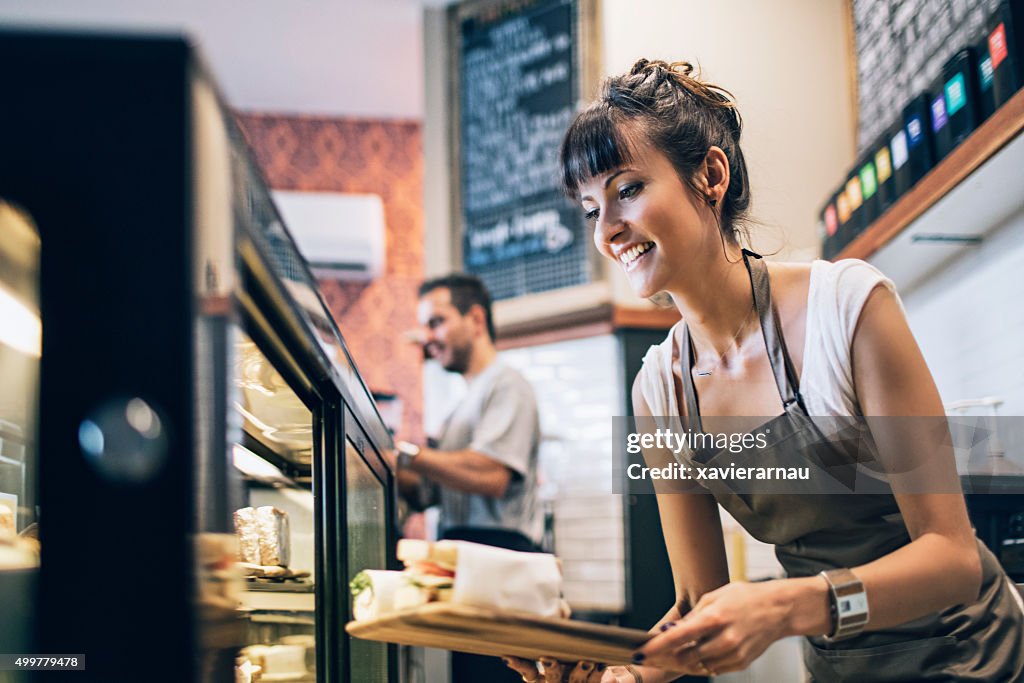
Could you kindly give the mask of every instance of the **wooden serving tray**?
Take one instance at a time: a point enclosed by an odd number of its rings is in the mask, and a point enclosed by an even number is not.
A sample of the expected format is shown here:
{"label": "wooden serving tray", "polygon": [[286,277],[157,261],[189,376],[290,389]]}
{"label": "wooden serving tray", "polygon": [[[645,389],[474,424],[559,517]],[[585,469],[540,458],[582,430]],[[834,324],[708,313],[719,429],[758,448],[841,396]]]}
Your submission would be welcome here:
{"label": "wooden serving tray", "polygon": [[350,635],[363,639],[495,656],[511,655],[529,659],[548,657],[569,661],[585,660],[613,665],[631,663],[634,651],[652,636],[646,631],[551,617],[544,617],[522,612],[493,610],[452,603],[432,603],[418,608],[390,614],[371,620],[349,622],[345,629]]}

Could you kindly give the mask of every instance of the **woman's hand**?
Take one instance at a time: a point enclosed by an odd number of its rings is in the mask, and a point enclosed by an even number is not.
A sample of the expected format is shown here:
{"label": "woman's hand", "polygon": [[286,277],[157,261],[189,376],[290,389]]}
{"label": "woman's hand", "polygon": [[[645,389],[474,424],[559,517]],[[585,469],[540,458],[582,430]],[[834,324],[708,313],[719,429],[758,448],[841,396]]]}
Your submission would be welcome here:
{"label": "woman's hand", "polygon": [[576,664],[543,658],[538,662],[512,657],[503,657],[505,663],[522,676],[524,681],[535,683],[636,683],[636,678],[623,667],[608,667],[590,662],[580,662]]}
{"label": "woman's hand", "polygon": [[655,667],[699,675],[710,675],[745,669],[775,641],[789,634],[789,624],[794,605],[783,580],[760,583],[733,582],[710,592],[701,597],[692,611],[679,621],[663,624],[661,632],[645,644],[637,653],[636,660]]}

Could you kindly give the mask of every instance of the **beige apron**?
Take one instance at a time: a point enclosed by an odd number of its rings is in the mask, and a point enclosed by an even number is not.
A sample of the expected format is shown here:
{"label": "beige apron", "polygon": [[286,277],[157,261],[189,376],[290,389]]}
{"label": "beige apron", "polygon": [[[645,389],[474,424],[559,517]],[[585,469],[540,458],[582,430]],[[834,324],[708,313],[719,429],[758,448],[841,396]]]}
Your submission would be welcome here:
{"label": "beige apron", "polygon": [[[829,645],[820,638],[806,638],[803,658],[815,682],[841,681],[879,683],[915,681],[962,681],[1011,682],[1024,680],[1024,617],[1004,571],[990,551],[978,542],[983,572],[981,594],[974,604],[953,607],[887,630],[866,632],[854,638]],[[806,495],[734,492],[727,481],[702,482],[718,501],[754,538],[775,545],[776,555],[789,577],[813,576],[822,570],[866,564],[911,542],[892,491],[880,494]],[[693,462],[711,467],[717,464],[758,467],[793,466],[793,452],[826,465],[848,456],[823,436],[808,416],[772,305],[767,270],[759,255],[743,250],[770,362],[786,412],[767,423],[771,435],[767,448],[752,448],[738,453],[709,449],[692,453]],[[692,379],[693,349],[688,330],[684,324],[681,342],[682,387],[688,416],[692,416],[694,429],[700,429],[699,406]]]}

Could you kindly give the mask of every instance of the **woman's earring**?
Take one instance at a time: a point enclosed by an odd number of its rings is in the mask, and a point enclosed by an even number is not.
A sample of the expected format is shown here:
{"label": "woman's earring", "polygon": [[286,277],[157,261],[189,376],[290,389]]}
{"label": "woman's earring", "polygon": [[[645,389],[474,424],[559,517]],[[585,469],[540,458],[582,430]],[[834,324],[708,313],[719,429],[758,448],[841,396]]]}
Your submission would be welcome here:
{"label": "woman's earring", "polygon": [[715,207],[717,203],[717,199],[711,198],[709,196],[708,201],[709,205],[713,208]]}

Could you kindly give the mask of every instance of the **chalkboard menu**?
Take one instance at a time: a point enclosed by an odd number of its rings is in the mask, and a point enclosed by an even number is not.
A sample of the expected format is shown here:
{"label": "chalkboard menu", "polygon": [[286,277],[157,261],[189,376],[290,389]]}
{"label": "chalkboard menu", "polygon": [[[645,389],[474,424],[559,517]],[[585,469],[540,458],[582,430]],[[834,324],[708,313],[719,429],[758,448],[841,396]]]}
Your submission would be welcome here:
{"label": "chalkboard menu", "polygon": [[462,233],[462,259],[465,270],[481,276],[497,300],[584,283],[591,279],[591,261],[580,210],[562,196],[558,183],[558,149],[562,137],[574,115],[579,89],[577,34],[578,16],[577,0],[536,0],[485,4],[477,11],[458,19],[457,83],[458,87],[459,202]]}

